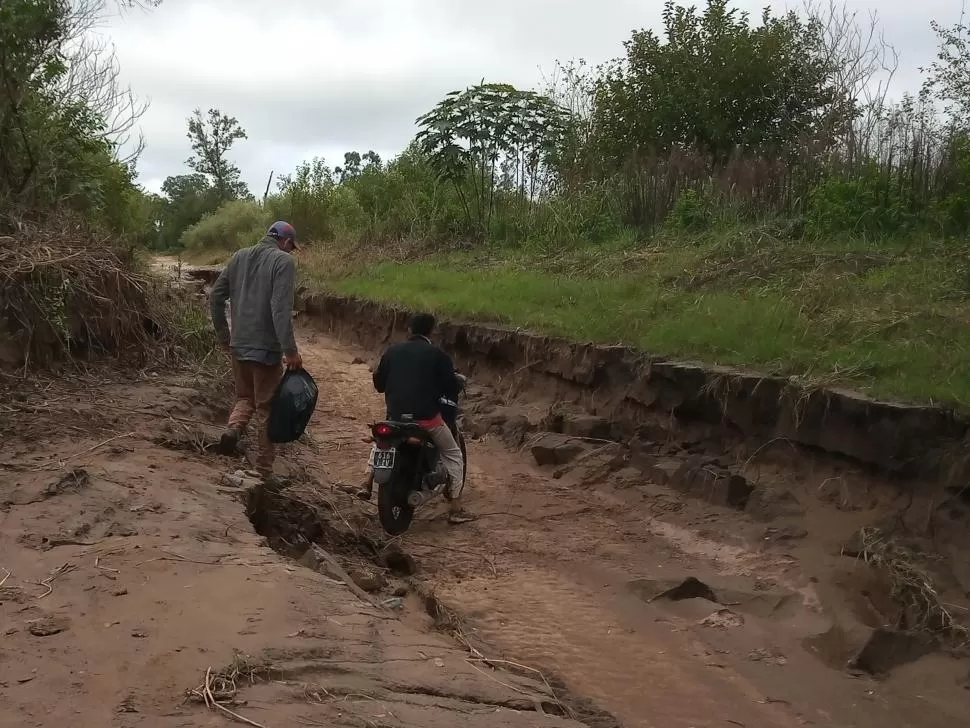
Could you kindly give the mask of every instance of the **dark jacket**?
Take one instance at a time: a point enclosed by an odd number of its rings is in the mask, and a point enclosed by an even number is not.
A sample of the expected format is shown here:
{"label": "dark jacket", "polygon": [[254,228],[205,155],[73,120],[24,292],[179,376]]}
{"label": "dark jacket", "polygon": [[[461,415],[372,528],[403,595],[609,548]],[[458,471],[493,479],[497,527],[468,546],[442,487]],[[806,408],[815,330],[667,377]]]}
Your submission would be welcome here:
{"label": "dark jacket", "polygon": [[441,405],[439,401],[442,396],[453,397],[457,390],[454,364],[451,357],[424,337],[416,336],[405,342],[393,345],[385,352],[373,374],[373,382],[376,390],[385,395],[388,419],[398,419],[405,415],[412,415],[415,420],[429,420],[441,413]]}

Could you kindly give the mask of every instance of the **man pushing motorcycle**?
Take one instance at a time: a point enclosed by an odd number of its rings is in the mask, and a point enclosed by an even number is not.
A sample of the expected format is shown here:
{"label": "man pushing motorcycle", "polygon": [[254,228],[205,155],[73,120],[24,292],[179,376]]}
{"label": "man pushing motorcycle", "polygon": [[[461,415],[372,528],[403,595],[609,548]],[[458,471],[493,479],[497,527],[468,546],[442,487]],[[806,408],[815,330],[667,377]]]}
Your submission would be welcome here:
{"label": "man pushing motorcycle", "polygon": [[[452,358],[429,339],[437,322],[432,314],[419,314],[414,317],[410,325],[410,335],[407,341],[392,345],[383,355],[373,374],[373,384],[378,393],[384,393],[388,420],[396,420],[408,415],[427,431],[439,452],[439,456],[448,475],[449,523],[458,524],[474,520],[474,516],[462,506],[464,467],[462,452],[451,429],[443,416],[442,400],[452,403],[457,402],[461,375],[457,375]],[[358,495],[364,499],[370,499],[374,480],[370,477]]]}

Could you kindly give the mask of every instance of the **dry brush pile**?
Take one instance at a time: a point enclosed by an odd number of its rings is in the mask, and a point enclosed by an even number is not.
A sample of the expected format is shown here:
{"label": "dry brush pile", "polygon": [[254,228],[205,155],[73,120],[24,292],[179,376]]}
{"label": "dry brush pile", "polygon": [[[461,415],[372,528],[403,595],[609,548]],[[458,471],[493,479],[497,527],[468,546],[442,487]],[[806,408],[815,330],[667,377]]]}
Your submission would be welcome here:
{"label": "dry brush pile", "polygon": [[135,250],[119,244],[117,240],[92,234],[81,227],[66,222],[41,228],[25,229],[13,235],[0,235],[0,368],[38,369],[60,362],[112,356],[142,364],[176,364],[196,357],[212,349],[210,329],[203,311],[196,304],[181,297],[167,283],[153,278]]}

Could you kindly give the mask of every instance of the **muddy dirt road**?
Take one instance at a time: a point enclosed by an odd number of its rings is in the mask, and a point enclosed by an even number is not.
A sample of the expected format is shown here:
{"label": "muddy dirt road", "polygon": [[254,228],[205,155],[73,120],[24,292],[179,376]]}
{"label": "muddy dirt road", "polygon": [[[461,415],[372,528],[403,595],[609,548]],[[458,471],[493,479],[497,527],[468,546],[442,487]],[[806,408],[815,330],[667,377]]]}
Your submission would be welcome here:
{"label": "muddy dirt road", "polygon": [[[417,562],[411,577],[381,569],[348,542],[330,552],[339,563],[305,557],[298,562],[270,549],[309,525],[273,523],[228,475],[245,463],[210,453],[227,401],[189,379],[142,371],[94,379],[39,382],[31,395],[0,408],[0,726],[224,726],[240,718],[262,726],[575,726],[784,728],[798,725],[933,728],[963,723],[970,707],[966,662],[938,654],[903,666],[884,681],[831,668],[810,636],[826,631],[810,571],[777,542],[765,543],[763,526],[643,482],[622,469],[600,478],[590,468],[558,473],[491,438],[469,443],[469,506],[481,516],[472,525],[448,526],[441,504],[423,511],[409,533],[395,543]],[[305,362],[321,386],[321,400],[306,441],[284,449],[278,467],[294,480],[293,493],[316,492],[332,530],[374,543],[373,510],[344,492],[364,476],[366,423],[382,411],[366,363],[373,355],[307,331],[301,338]],[[712,599],[650,600],[690,576],[717,592]],[[255,534],[246,513],[251,512],[270,538]],[[207,698],[219,698],[221,708],[206,708]]]}
{"label": "muddy dirt road", "polygon": [[[595,466],[572,473],[537,467],[527,448],[514,453],[495,438],[469,444],[469,506],[481,516],[477,522],[458,527],[446,523],[443,504],[422,514],[401,543],[420,563],[419,577],[446,604],[464,617],[475,636],[502,656],[554,675],[572,691],[625,726],[696,726],[883,725],[944,726],[970,706],[970,694],[958,684],[968,667],[948,658],[907,666],[883,683],[828,667],[804,640],[830,627],[819,611],[813,580],[782,545],[765,547],[765,526],[645,483],[641,476],[623,470],[599,479]],[[374,356],[310,333],[303,344],[308,368],[317,373],[326,394],[312,432],[315,440],[330,444],[302,466],[321,468],[329,482],[352,484],[360,480],[368,446],[354,436],[382,413],[381,401],[372,391],[367,363]],[[647,603],[653,596],[691,576],[721,592],[720,605],[701,599]],[[489,396],[472,388],[470,400]]]}
{"label": "muddy dirt road", "polygon": [[[239,488],[221,476],[238,464],[206,454],[221,401],[200,393],[192,382],[130,371],[99,380],[40,382],[32,396],[3,404],[3,447],[0,453],[0,727],[219,726],[240,722],[276,728],[300,725],[351,726],[576,726],[576,721],[539,713],[550,692],[541,682],[481,667],[469,659],[468,651],[441,634],[405,623],[398,613],[357,597],[347,586],[278,555],[252,530]],[[206,696],[220,700],[221,708],[205,710]]]}

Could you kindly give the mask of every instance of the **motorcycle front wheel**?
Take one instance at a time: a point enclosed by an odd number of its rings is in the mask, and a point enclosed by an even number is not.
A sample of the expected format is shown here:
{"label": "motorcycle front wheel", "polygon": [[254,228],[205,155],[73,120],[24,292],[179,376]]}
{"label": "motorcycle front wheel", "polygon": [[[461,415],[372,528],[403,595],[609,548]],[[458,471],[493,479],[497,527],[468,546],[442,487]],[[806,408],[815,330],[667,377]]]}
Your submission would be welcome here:
{"label": "motorcycle front wheel", "polygon": [[406,494],[402,499],[396,491],[395,484],[391,482],[378,485],[378,500],[377,504],[379,520],[384,531],[392,536],[397,536],[407,531],[413,519],[414,509],[406,500]]}

